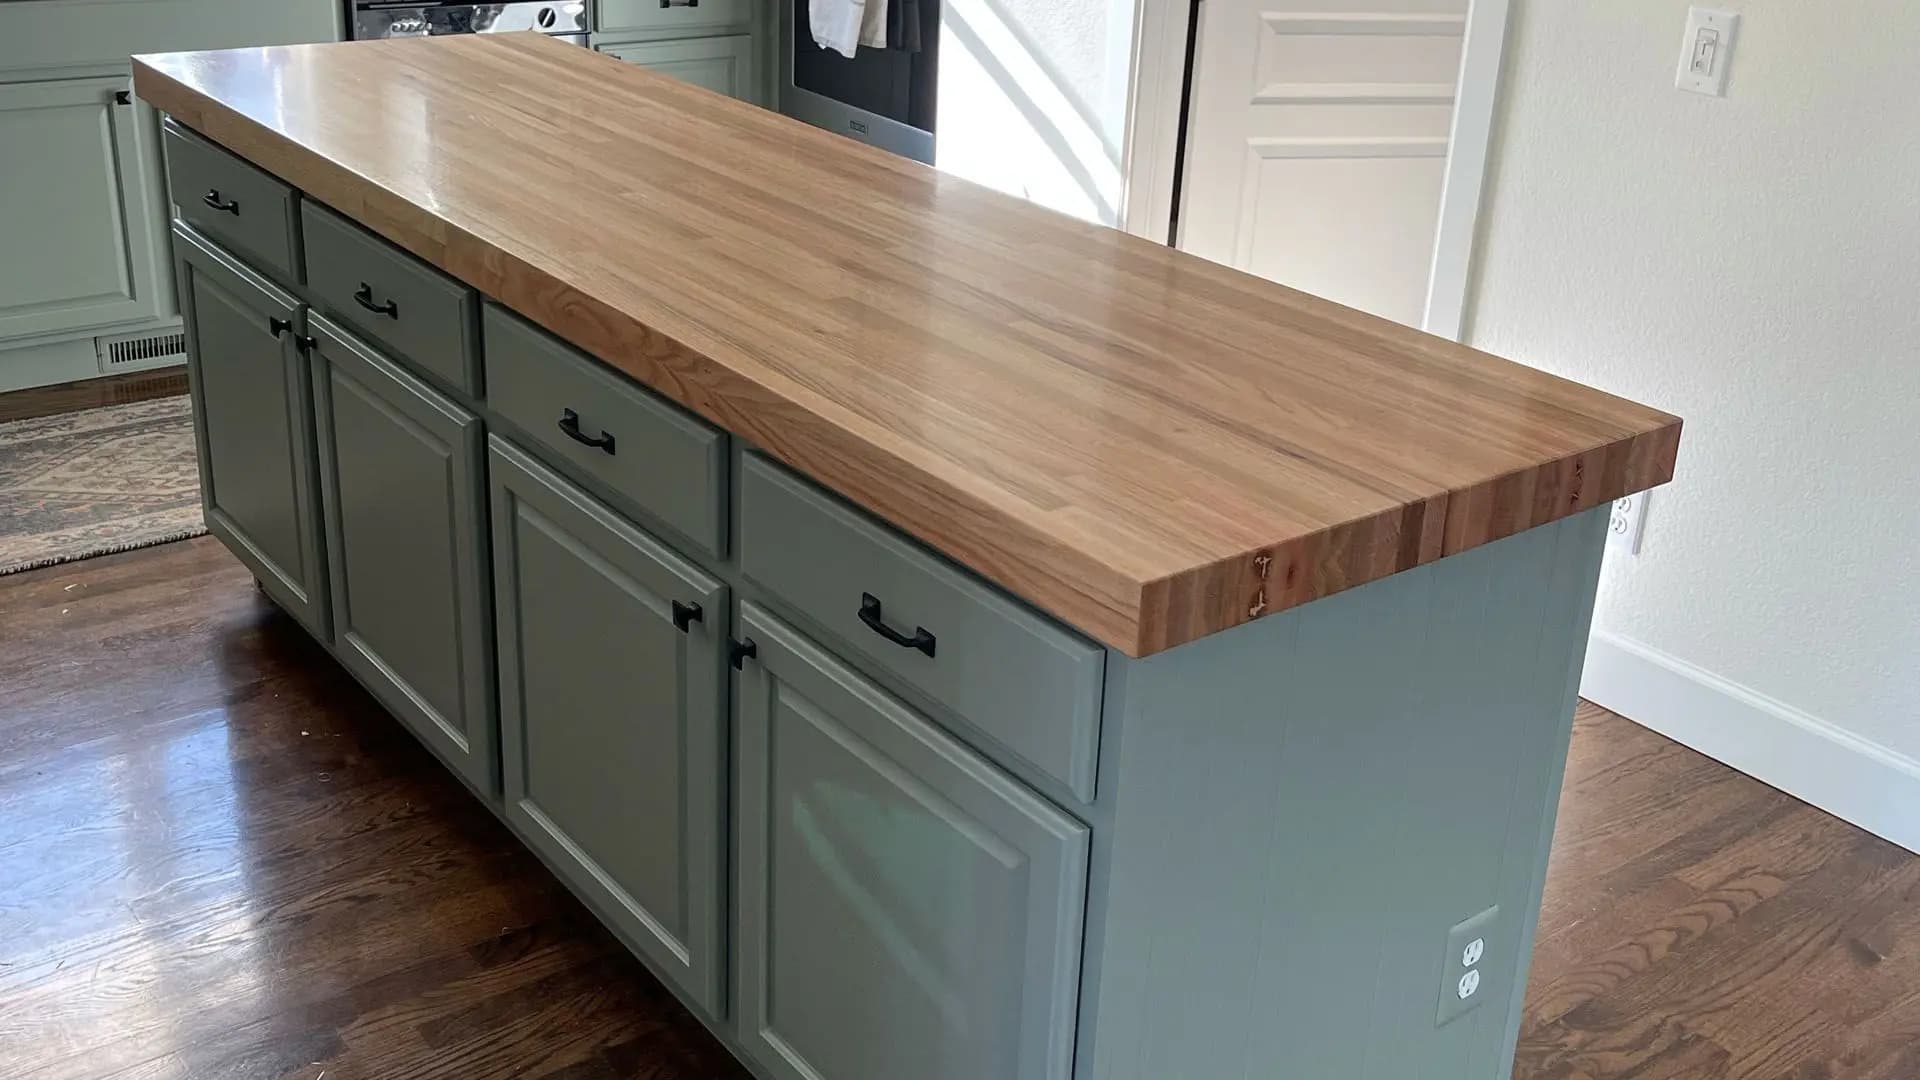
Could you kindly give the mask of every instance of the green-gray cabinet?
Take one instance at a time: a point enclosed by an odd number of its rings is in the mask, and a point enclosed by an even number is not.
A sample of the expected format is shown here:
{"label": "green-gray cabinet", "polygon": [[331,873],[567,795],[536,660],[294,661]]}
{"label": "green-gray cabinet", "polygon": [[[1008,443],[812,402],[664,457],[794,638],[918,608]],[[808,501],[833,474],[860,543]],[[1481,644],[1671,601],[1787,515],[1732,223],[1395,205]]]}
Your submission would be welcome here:
{"label": "green-gray cabinet", "polygon": [[128,93],[128,78],[116,76],[0,84],[0,235],[0,340],[64,332],[151,318],[161,313],[164,275],[155,234],[162,214],[146,181],[154,151]]}
{"label": "green-gray cabinet", "polygon": [[307,357],[297,345],[305,331],[306,309],[287,293],[186,227],[175,226],[174,243],[187,342],[206,524],[249,568],[269,594],[324,641],[329,635],[325,561],[319,541],[319,506],[314,469],[316,451]]}
{"label": "green-gray cabinet", "polygon": [[490,466],[505,813],[527,841],[635,948],[711,1016],[724,1016],[725,693],[726,587],[496,435],[491,441]]}
{"label": "green-gray cabinet", "polygon": [[731,34],[698,38],[596,45],[598,50],[608,55],[741,100],[756,101],[759,93],[756,77],[754,39],[751,34]]}
{"label": "green-gray cabinet", "polygon": [[416,735],[485,795],[497,798],[497,730],[493,717],[491,613],[486,578],[482,424],[467,411],[328,319],[310,314],[307,347],[313,368],[314,403],[336,651],[342,660]]}
{"label": "green-gray cabinet", "polygon": [[776,1080],[1069,1080],[1072,1068],[1087,876],[1088,830],[755,604],[742,603],[737,634],[752,645],[737,681],[738,1039],[759,1065]]}

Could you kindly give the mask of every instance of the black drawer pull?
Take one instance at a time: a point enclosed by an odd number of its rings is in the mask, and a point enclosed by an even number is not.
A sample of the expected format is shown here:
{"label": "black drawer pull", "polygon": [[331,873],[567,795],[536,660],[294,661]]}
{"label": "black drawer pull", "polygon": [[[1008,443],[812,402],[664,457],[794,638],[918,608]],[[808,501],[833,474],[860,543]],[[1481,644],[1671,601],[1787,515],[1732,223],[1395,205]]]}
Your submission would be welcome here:
{"label": "black drawer pull", "polygon": [[240,213],[239,202],[231,200],[222,200],[218,189],[210,189],[203,197],[203,203],[212,209],[237,215]]}
{"label": "black drawer pull", "polygon": [[114,91],[114,104],[123,106],[132,104],[132,99],[131,92],[126,90]]}
{"label": "black drawer pull", "polygon": [[676,629],[683,633],[688,633],[692,623],[703,621],[703,609],[699,603],[687,604],[674,600],[671,604],[671,617]]}
{"label": "black drawer pull", "polygon": [[694,8],[699,6],[699,0],[660,0],[660,7],[663,9],[679,6],[681,7]]}
{"label": "black drawer pull", "polygon": [[292,321],[276,317],[269,317],[268,321],[270,332],[276,337],[281,337],[292,330]]}
{"label": "black drawer pull", "polygon": [[563,409],[563,416],[558,422],[559,429],[573,440],[586,446],[599,448],[609,455],[615,454],[615,437],[609,432],[603,431],[599,436],[588,436],[582,432],[578,413],[571,409]]}
{"label": "black drawer pull", "polygon": [[863,593],[858,614],[862,622],[871,629],[894,644],[902,647],[916,649],[930,658],[935,656],[936,642],[935,636],[923,627],[916,627],[911,637],[891,628],[883,621],[881,601],[872,595]]}
{"label": "black drawer pull", "polygon": [[390,299],[383,304],[376,305],[373,300],[373,290],[370,284],[363,282],[354,294],[355,301],[366,310],[378,314],[397,319],[398,315],[397,301]]}

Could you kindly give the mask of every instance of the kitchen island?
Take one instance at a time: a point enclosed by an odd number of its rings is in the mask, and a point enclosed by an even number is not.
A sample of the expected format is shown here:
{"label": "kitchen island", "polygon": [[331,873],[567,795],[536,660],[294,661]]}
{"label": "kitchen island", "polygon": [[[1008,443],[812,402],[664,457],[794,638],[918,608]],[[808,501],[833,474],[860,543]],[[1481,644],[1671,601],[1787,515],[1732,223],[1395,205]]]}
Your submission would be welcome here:
{"label": "kitchen island", "polygon": [[526,34],[137,57],[136,91],[169,117],[165,136],[209,525],[283,605],[473,789],[758,1075],[786,1080],[1503,1077],[1510,1058],[1609,502],[1671,479],[1681,424],[1674,417],[1124,235],[1066,218],[674,80]]}

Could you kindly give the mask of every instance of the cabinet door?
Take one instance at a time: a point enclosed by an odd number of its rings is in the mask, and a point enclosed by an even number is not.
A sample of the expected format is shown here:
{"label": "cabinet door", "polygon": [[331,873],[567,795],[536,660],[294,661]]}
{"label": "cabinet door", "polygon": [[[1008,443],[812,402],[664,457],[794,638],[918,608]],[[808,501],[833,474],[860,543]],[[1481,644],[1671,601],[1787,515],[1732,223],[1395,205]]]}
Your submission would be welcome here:
{"label": "cabinet door", "polygon": [[728,593],[721,584],[496,436],[490,457],[506,815],[529,843],[638,951],[713,1017],[724,1015],[722,941],[724,822],[723,655]]}
{"label": "cabinet door", "polygon": [[1071,1075],[1087,865],[1088,830],[751,603],[745,603],[739,633],[754,646],[740,677],[738,739],[739,1035],[748,1052],[777,1080],[1066,1080]]}
{"label": "cabinet door", "polygon": [[152,201],[154,159],[149,131],[141,123],[139,106],[118,103],[116,94],[129,90],[126,77],[114,77],[0,85],[0,239],[0,323],[0,339],[86,329],[152,317],[160,313],[163,274],[156,234],[161,211]]}
{"label": "cabinet door", "polygon": [[757,91],[753,65],[752,35],[728,35],[706,38],[597,46],[606,54],[742,100],[754,101]]}
{"label": "cabinet door", "polygon": [[309,315],[321,481],[337,651],[342,660],[422,740],[489,799],[498,797],[497,744],[491,694],[491,616],[485,584],[481,421],[320,315]]}
{"label": "cabinet door", "polygon": [[320,544],[315,445],[307,358],[296,345],[305,313],[293,298],[198,236],[182,228],[174,239],[207,527],[245,563],[273,598],[323,640],[329,636],[325,565]]}

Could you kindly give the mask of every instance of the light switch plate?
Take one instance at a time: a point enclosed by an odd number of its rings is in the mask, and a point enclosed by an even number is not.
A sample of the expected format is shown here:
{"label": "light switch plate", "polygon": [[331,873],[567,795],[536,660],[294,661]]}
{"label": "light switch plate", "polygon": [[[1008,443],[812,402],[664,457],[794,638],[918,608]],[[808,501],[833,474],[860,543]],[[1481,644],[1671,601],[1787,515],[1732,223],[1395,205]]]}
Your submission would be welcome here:
{"label": "light switch plate", "polygon": [[1436,1026],[1443,1026],[1479,1007],[1493,992],[1491,982],[1499,973],[1512,970],[1510,958],[1499,956],[1493,945],[1500,910],[1497,904],[1452,927],[1447,936],[1447,953],[1440,986]]}
{"label": "light switch plate", "polygon": [[1678,89],[1715,97],[1724,96],[1728,70],[1740,17],[1735,11],[1690,6],[1676,80]]}

